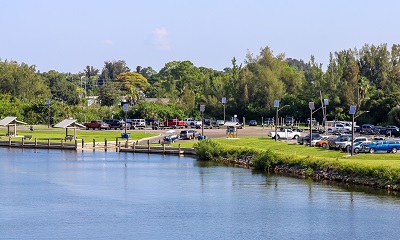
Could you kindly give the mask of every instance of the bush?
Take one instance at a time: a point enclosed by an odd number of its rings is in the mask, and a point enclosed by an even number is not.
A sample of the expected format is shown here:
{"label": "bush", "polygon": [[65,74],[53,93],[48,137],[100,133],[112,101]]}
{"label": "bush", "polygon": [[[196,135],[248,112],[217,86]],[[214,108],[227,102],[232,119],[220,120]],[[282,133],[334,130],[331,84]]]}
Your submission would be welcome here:
{"label": "bush", "polygon": [[221,145],[214,141],[210,139],[204,139],[194,144],[194,148],[196,153],[200,160],[210,160],[221,157],[220,156],[222,151],[222,149]]}

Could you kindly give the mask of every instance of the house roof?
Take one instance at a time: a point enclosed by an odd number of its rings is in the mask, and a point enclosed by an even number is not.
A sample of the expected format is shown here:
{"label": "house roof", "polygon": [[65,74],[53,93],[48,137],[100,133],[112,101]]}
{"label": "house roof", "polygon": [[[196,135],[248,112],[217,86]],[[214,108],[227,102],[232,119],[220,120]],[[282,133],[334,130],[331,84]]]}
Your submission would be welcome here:
{"label": "house roof", "polygon": [[9,116],[7,117],[3,118],[5,119],[0,120],[0,126],[6,126],[12,124],[27,124],[27,123],[20,121],[17,120],[16,121],[17,117]]}
{"label": "house roof", "polygon": [[76,122],[78,120],[74,119],[65,119],[59,123],[53,126],[56,128],[60,128],[77,127],[85,127],[85,126]]}

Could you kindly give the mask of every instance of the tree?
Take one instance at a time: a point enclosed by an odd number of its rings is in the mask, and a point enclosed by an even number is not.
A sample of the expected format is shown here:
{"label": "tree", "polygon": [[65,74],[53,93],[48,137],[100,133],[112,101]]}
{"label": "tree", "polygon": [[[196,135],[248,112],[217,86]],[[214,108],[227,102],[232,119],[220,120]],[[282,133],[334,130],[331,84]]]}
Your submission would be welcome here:
{"label": "tree", "polygon": [[103,85],[100,89],[99,100],[101,105],[104,106],[112,106],[118,103],[119,103],[120,99],[119,98],[121,94],[120,93],[120,88],[118,84],[116,83],[112,83],[111,81],[111,83],[106,86],[107,85]]}
{"label": "tree", "polygon": [[104,64],[105,64],[102,71],[101,76],[101,78],[105,84],[110,80],[114,80],[120,74],[126,72],[130,72],[130,70],[125,61],[121,60],[117,60],[119,61],[105,61]]}
{"label": "tree", "polygon": [[47,80],[49,84],[51,92],[53,96],[53,99],[65,102],[66,103],[72,105],[78,104],[79,102],[79,97],[76,85],[68,81],[67,82],[66,75],[64,74],[56,72],[58,71],[51,70],[51,71],[43,73],[43,75]]}

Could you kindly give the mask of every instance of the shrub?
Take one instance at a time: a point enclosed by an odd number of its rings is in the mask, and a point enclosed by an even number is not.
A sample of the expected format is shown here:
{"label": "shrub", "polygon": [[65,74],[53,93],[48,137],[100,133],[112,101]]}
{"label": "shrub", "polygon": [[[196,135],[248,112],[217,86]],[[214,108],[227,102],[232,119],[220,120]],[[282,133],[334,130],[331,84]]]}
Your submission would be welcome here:
{"label": "shrub", "polygon": [[200,160],[211,160],[217,158],[219,158],[222,151],[222,149],[221,145],[214,141],[210,139],[206,139],[199,141],[193,145],[196,153]]}

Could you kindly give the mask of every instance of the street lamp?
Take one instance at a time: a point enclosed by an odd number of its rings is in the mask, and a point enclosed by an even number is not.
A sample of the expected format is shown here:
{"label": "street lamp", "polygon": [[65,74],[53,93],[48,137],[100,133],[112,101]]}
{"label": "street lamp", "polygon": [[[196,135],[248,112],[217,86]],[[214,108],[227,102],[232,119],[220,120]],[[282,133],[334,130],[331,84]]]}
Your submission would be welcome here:
{"label": "street lamp", "polygon": [[224,112],[223,117],[224,115],[223,121],[224,119],[224,125],[226,121],[226,116],[225,112],[226,108],[226,97],[223,97],[221,102],[223,105]]}
{"label": "street lamp", "polygon": [[310,129],[310,136],[309,143],[310,141],[310,146],[311,148],[312,136],[312,118],[313,110],[315,109],[314,102],[309,102],[310,116],[310,125],[309,123]]}
{"label": "street lamp", "polygon": [[46,105],[48,105],[48,128],[50,128],[50,118],[51,120],[50,111],[50,99],[46,99]]}
{"label": "street lamp", "polygon": [[274,100],[274,106],[276,109],[276,116],[275,131],[275,141],[277,141],[277,132],[278,118],[278,114],[279,110],[280,110],[285,107],[289,106],[290,105],[285,105],[280,108],[279,107],[279,100]]}

